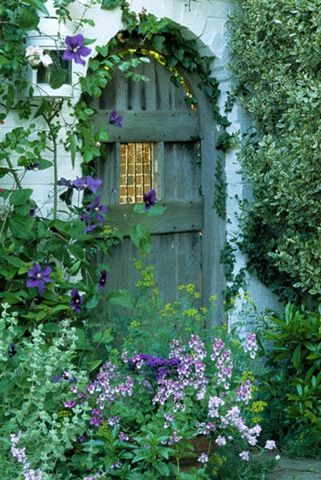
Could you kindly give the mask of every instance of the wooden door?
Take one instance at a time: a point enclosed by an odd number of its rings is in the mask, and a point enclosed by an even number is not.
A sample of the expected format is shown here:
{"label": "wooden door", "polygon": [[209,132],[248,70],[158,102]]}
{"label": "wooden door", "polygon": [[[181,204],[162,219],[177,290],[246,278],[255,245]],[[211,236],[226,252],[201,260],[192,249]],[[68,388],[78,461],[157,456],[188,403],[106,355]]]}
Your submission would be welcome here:
{"label": "wooden door", "polygon": [[[152,250],[145,262],[154,266],[160,294],[166,301],[174,300],[179,284],[193,283],[202,293],[204,285],[202,249],[203,209],[199,115],[197,109],[193,110],[185,102],[186,90],[183,86],[177,88],[170,80],[171,74],[165,67],[152,59],[150,63],[142,65],[140,72],[149,77],[149,82],[125,80],[121,73],[116,74],[97,103],[92,105],[98,110],[97,119],[98,123],[105,122],[113,108],[123,117],[123,128],[110,125],[108,129],[110,136],[106,146],[106,155],[99,160],[98,172],[103,181],[103,192],[104,200],[110,207],[109,220],[127,235],[133,224],[146,222],[152,234]],[[109,263],[111,270],[110,288],[132,288],[137,280],[137,273],[133,264],[134,259],[138,257],[138,251],[128,237],[113,251]],[[151,188],[155,188],[159,203],[166,206],[166,213],[158,217],[149,217],[133,214],[133,202],[142,202],[142,194]]]}

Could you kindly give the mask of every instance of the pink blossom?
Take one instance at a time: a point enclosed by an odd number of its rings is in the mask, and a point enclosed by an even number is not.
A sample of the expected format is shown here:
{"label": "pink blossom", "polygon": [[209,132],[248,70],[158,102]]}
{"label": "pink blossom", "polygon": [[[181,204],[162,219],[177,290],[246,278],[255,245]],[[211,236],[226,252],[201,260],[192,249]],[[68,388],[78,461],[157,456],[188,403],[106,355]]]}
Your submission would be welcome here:
{"label": "pink blossom", "polygon": [[245,351],[249,353],[250,356],[253,360],[256,356],[257,350],[258,350],[258,346],[255,333],[248,333],[246,337],[246,342],[244,348]]}

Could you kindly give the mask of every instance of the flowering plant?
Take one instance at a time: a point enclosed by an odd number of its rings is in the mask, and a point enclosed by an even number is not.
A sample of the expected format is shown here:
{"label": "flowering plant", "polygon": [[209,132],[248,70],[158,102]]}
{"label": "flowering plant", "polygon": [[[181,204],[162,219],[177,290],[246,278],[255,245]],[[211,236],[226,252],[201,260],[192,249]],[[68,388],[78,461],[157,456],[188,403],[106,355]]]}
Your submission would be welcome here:
{"label": "flowering plant", "polygon": [[[213,472],[218,471],[218,459],[224,458],[225,449],[234,450],[239,459],[240,469],[250,469],[251,450],[258,445],[262,427],[252,421],[248,413],[254,387],[246,372],[240,376],[239,365],[235,365],[229,345],[217,336],[208,350],[199,335],[191,335],[187,343],[176,340],[171,342],[168,359],[150,354],[138,353],[130,358],[123,352],[121,361],[115,358],[106,362],[95,377],[86,385],[73,385],[70,389],[70,396],[65,406],[72,414],[84,405],[89,406],[90,414],[87,432],[79,448],[82,455],[86,452],[90,457],[91,478],[133,478],[159,479],[168,478],[213,478]],[[248,362],[256,347],[253,334],[248,334],[243,350]],[[196,450],[192,439],[207,438],[203,451]],[[272,450],[277,446],[273,440],[265,442],[265,449]],[[194,459],[194,465],[186,470],[186,458]]]}

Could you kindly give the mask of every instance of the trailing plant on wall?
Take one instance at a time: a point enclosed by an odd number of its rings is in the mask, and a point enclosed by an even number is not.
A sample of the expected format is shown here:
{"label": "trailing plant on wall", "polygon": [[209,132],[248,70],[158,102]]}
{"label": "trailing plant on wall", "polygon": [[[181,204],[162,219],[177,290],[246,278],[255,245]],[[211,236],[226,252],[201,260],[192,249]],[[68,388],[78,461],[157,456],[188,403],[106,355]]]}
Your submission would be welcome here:
{"label": "trailing plant on wall", "polygon": [[281,2],[265,0],[246,0],[241,2],[230,22],[231,38],[232,67],[237,80],[239,97],[254,119],[258,132],[257,136],[249,136],[243,145],[240,156],[243,167],[252,181],[254,197],[254,202],[244,206],[242,247],[248,255],[248,264],[266,284],[270,285],[284,298],[301,298],[307,295],[319,301],[321,293],[321,279],[320,260],[321,256],[320,227],[321,210],[320,193],[320,112],[321,92],[320,69],[321,47],[319,26],[321,21],[319,2],[308,0],[297,2],[286,0]]}

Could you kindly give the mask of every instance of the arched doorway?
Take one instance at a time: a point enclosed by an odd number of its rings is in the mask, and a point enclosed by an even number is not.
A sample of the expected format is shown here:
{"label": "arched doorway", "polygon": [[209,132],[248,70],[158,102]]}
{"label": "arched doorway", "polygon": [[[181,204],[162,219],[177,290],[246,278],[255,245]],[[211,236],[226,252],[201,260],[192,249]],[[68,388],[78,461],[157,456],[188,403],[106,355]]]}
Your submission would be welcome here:
{"label": "arched doorway", "polygon": [[[98,173],[103,178],[104,200],[110,205],[110,219],[127,235],[134,223],[142,223],[142,217],[133,213],[133,203],[142,201],[142,194],[151,188],[155,189],[160,203],[167,207],[164,216],[146,219],[153,238],[153,248],[146,261],[154,266],[160,294],[167,302],[175,298],[178,285],[193,283],[201,293],[204,303],[210,294],[219,297],[224,285],[223,277],[219,261],[219,253],[224,240],[224,231],[213,208],[215,164],[215,139],[216,129],[206,97],[195,85],[192,78],[176,87],[171,80],[172,73],[152,57],[149,62],[140,66],[138,72],[150,78],[148,82],[135,82],[131,79],[125,79],[121,72],[117,72],[99,100],[94,100],[93,105],[98,112],[97,122],[107,121],[110,112],[114,109],[123,117],[123,128],[109,126],[109,139],[106,145],[105,156],[98,161]],[[111,288],[132,288],[137,280],[137,273],[133,265],[133,259],[137,257],[137,248],[127,238],[115,249],[109,263],[112,271]],[[191,94],[190,87],[198,100],[198,108],[191,108],[186,99]]]}

